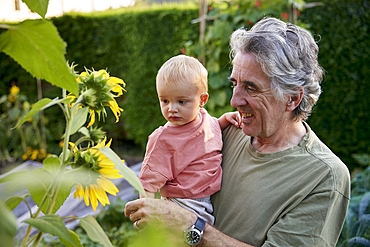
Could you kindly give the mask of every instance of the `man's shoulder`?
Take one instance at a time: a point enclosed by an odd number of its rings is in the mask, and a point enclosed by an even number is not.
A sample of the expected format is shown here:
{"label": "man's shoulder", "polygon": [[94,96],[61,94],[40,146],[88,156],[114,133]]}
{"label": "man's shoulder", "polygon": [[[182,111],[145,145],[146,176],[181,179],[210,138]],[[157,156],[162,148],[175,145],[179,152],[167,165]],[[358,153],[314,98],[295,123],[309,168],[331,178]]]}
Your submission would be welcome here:
{"label": "man's shoulder", "polygon": [[343,194],[344,196],[349,197],[349,192],[350,176],[348,168],[342,161],[339,157],[332,152],[329,147],[324,144],[316,135],[316,134],[312,132],[310,141],[306,147],[307,152],[315,159],[317,160],[317,164],[319,164],[326,167],[333,181],[334,189],[335,190]]}

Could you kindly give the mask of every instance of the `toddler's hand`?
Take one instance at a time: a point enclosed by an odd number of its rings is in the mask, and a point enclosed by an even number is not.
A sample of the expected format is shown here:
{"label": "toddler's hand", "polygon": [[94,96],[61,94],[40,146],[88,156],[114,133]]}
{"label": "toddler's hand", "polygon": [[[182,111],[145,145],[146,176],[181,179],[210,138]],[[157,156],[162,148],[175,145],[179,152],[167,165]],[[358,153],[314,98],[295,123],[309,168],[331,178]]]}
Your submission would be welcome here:
{"label": "toddler's hand", "polygon": [[239,112],[229,112],[224,114],[226,118],[227,121],[233,125],[239,128],[243,127],[242,126],[241,118]]}

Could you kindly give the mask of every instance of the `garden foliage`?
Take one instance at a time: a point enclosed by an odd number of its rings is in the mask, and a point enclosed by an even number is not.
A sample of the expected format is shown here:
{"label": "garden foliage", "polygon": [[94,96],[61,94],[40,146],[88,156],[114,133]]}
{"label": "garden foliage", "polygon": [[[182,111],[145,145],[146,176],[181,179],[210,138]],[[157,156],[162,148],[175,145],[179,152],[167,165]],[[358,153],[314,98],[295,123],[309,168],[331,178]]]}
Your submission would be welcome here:
{"label": "garden foliage", "polygon": [[361,173],[356,176],[351,182],[351,198],[345,222],[337,246],[340,247],[366,247],[370,246],[370,167],[369,167]]}
{"label": "garden foliage", "polygon": [[318,43],[320,48],[319,61],[326,71],[322,87],[323,92],[313,113],[308,122],[312,128],[325,144],[329,146],[344,162],[351,170],[358,165],[350,155],[354,153],[370,153],[370,147],[370,114],[369,88],[370,84],[370,55],[369,51],[370,43],[370,1],[366,0],[322,0],[323,6],[305,10],[300,17],[305,22],[310,24],[310,29]]}
{"label": "garden foliage", "polygon": [[[145,147],[148,135],[157,127],[166,121],[161,115],[155,88],[155,79],[157,71],[164,62],[171,57],[179,54],[183,44],[192,38],[197,39],[199,32],[199,25],[191,24],[191,20],[198,17],[197,4],[192,7],[183,8],[179,7],[163,8],[155,10],[140,10],[121,13],[107,12],[90,15],[71,14],[52,19],[64,41],[68,44],[66,57],[68,61],[73,61],[77,64],[76,71],[84,71],[83,65],[89,68],[109,68],[109,72],[126,81],[130,81],[126,88],[129,93],[124,98],[123,102],[118,102],[125,111],[123,121],[114,125],[109,118],[104,127],[114,140],[113,145],[120,144],[125,138],[129,138]],[[15,82],[21,89],[29,91],[35,102],[37,93],[34,80],[10,58],[0,53],[0,92],[8,92],[11,82]],[[60,90],[46,85],[43,93],[49,97],[55,97],[60,94]],[[54,115],[60,115],[60,111],[48,115],[49,126],[58,126],[58,118]],[[48,140],[52,142],[53,136],[48,136]]]}
{"label": "garden foliage", "polygon": [[[248,28],[264,15],[274,16],[282,18],[286,17],[287,6],[291,1],[276,0],[256,1],[235,1],[228,5],[210,5],[209,16],[205,38],[205,49],[203,54],[198,41],[199,37],[199,23],[190,23],[199,16],[197,6],[182,8],[175,7],[150,10],[136,10],[114,11],[88,15],[72,14],[52,19],[60,34],[67,44],[67,60],[74,61],[79,65],[76,70],[83,71],[82,65],[91,68],[109,67],[109,72],[130,82],[126,88],[129,93],[119,104],[125,109],[124,120],[115,125],[108,121],[105,126],[116,144],[122,145],[125,139],[133,140],[144,148],[149,134],[165,121],[160,112],[155,87],[155,77],[158,69],[168,58],[181,53],[181,48],[189,55],[204,55],[206,59],[206,67],[209,72],[209,88],[210,98],[206,106],[210,113],[217,117],[225,111],[230,110],[229,102],[231,95],[231,89],[227,80],[231,67],[229,56],[228,39],[233,30],[242,26]],[[311,30],[320,47],[319,61],[326,71],[321,98],[308,121],[311,127],[318,135],[348,166],[351,170],[358,165],[351,156],[354,153],[369,153],[370,128],[368,124],[369,118],[370,104],[367,98],[369,83],[368,79],[370,72],[370,56],[368,52],[370,45],[370,4],[368,0],[322,0],[323,6],[301,10],[298,20],[299,24],[305,23],[307,28]],[[31,103],[33,97],[37,96],[33,80],[11,59],[0,53],[0,94],[7,94],[11,83],[15,82],[22,90],[31,92],[28,98]],[[48,113],[50,126],[58,126],[58,120]],[[57,94],[54,87],[44,86],[45,94]],[[293,1],[299,6],[303,1]],[[48,135],[48,141],[52,140],[53,136]],[[306,3],[318,1],[310,0]]]}

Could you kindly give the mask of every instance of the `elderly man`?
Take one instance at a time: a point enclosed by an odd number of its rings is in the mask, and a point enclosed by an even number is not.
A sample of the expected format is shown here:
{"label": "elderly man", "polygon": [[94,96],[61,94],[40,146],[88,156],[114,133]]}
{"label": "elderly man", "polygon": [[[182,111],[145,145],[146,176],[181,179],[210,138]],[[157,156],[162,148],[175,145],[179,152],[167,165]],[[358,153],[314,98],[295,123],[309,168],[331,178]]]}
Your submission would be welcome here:
{"label": "elderly man", "polygon": [[161,222],[175,233],[185,232],[185,242],[190,245],[207,246],[335,246],[344,222],[349,201],[350,181],[348,169],[319,139],[305,121],[308,117],[321,92],[320,85],[323,72],[317,61],[318,47],[309,33],[300,27],[272,18],[265,18],[258,22],[248,31],[241,28],[232,34],[230,43],[233,57],[233,70],[229,79],[233,84],[232,106],[237,108],[240,114],[242,123],[241,129],[231,125],[223,131],[223,174],[221,190],[212,196],[215,220],[214,226],[205,224],[192,213],[164,200],[151,200],[141,199],[126,204],[126,215],[135,222],[136,228],[142,228],[155,220]]}

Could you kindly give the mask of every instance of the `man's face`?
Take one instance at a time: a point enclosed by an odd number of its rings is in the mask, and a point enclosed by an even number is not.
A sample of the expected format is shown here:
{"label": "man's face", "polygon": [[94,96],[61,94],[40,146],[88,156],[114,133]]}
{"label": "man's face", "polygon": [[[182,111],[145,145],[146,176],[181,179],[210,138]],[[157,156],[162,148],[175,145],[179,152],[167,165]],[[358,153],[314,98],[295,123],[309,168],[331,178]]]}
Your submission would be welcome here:
{"label": "man's face", "polygon": [[244,133],[249,136],[267,138],[275,134],[280,128],[284,128],[282,118],[286,108],[285,104],[275,98],[271,90],[269,78],[262,70],[253,53],[238,53],[233,61],[233,68],[232,73],[229,79],[234,85],[233,95],[231,101],[231,105],[237,108],[242,118],[242,128]]}

